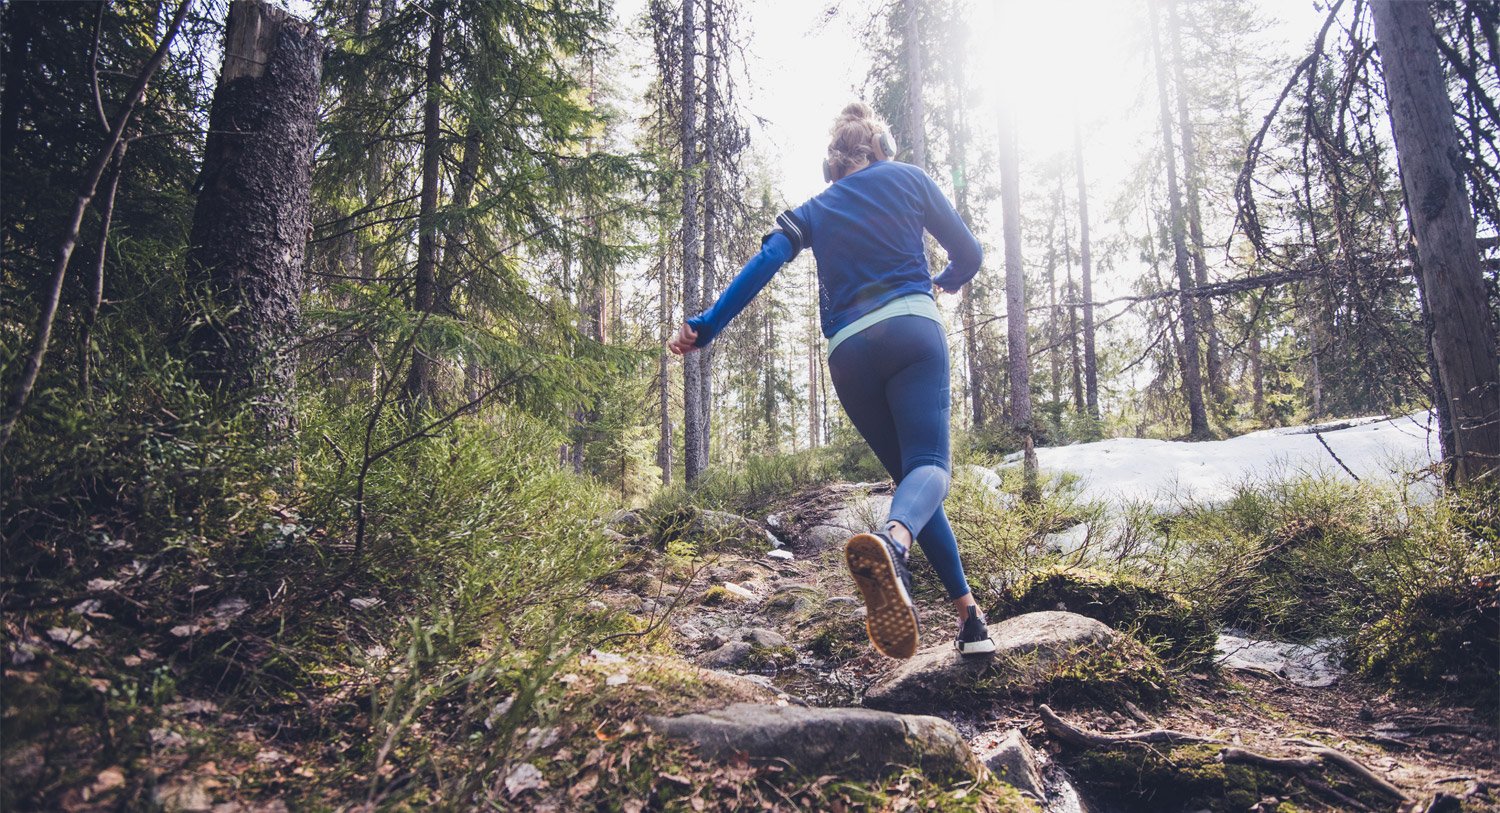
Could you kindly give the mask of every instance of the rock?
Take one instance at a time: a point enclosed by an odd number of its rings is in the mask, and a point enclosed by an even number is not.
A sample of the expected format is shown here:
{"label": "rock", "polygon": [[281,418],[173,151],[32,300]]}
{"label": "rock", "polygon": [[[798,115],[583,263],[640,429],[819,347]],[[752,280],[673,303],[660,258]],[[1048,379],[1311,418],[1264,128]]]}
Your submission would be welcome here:
{"label": "rock", "polygon": [[653,534],[658,545],[664,548],[676,539],[690,540],[700,546],[700,550],[718,550],[738,546],[764,550],[774,546],[774,537],[758,522],[730,512],[687,507],[666,514],[657,521]]}
{"label": "rock", "polygon": [[777,515],[778,532],[798,554],[803,556],[842,544],[852,534],[871,530],[883,522],[889,512],[892,487],[887,483],[837,483],[808,490],[797,496],[793,507]]}
{"label": "rock", "polygon": [[854,708],[810,708],[741,703],[713,712],[672,717],[647,717],[647,724],[664,736],[691,741],[702,757],[719,760],[743,754],[751,758],[784,761],[810,777],[830,774],[873,779],[904,767],[916,767],[929,777],[941,780],[969,780],[977,776],[981,767],[957,730],[950,723],[935,717],[904,715]]}
{"label": "rock", "polygon": [[750,643],[757,648],[774,648],[787,646],[786,638],[773,630],[765,628],[750,628],[743,631],[742,640]]}
{"label": "rock", "polygon": [[617,533],[628,536],[634,536],[646,530],[646,523],[637,512],[622,509],[613,512],[605,518],[605,524],[607,528]]}
{"label": "rock", "polygon": [[725,604],[737,604],[757,601],[756,593],[734,582],[724,582],[723,584],[710,587],[704,594],[702,600],[704,604],[714,605]]}
{"label": "rock", "polygon": [[1110,646],[1128,642],[1120,634],[1094,619],[1072,613],[1050,611],[1030,613],[1010,618],[989,627],[998,650],[992,657],[963,659],[949,642],[923,648],[865,695],[866,705],[878,708],[907,709],[945,707],[979,695],[996,695],[1031,691],[1061,663]]}
{"label": "rock", "polygon": [[1000,780],[1044,802],[1047,798],[1039,761],[1036,753],[1019,729],[1010,729],[995,749],[982,755],[983,764]]}
{"label": "rock", "polygon": [[958,470],[974,480],[984,487],[998,499],[1006,502],[1009,508],[1008,495],[1004,492],[1002,479],[998,473],[992,469],[973,464],[961,465]]}
{"label": "rock", "polygon": [[725,591],[734,596],[744,600],[755,600],[756,594],[747,588],[732,582],[725,582],[722,586]]}
{"label": "rock", "polygon": [[795,559],[794,554],[790,551],[778,546],[777,548],[770,551],[767,555],[771,558],[780,560],[789,561]]}
{"label": "rock", "polygon": [[158,785],[153,793],[153,799],[158,806],[167,813],[203,813],[212,809],[214,805],[212,790],[219,783],[207,777],[190,777],[179,781],[168,782]]}
{"label": "rock", "polygon": [[736,666],[743,662],[750,656],[754,649],[752,644],[742,641],[730,641],[700,657],[698,662],[707,667],[723,669]]}
{"label": "rock", "polygon": [[1237,630],[1230,629],[1220,634],[1216,642],[1217,661],[1223,668],[1267,671],[1281,676],[1296,685],[1319,688],[1330,686],[1344,674],[1334,654],[1334,641],[1322,638],[1309,644],[1298,644],[1253,639]]}

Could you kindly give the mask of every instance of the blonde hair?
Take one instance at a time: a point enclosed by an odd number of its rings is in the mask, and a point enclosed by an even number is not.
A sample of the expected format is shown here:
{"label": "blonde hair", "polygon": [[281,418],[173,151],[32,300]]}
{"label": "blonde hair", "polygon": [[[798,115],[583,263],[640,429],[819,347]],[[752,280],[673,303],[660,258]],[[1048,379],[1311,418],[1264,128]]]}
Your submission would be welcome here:
{"label": "blonde hair", "polygon": [[827,149],[830,176],[835,179],[841,178],[868,162],[872,162],[879,157],[892,158],[889,154],[883,156],[880,147],[880,134],[889,131],[869,105],[863,102],[854,102],[844,107],[830,131],[831,140]]}

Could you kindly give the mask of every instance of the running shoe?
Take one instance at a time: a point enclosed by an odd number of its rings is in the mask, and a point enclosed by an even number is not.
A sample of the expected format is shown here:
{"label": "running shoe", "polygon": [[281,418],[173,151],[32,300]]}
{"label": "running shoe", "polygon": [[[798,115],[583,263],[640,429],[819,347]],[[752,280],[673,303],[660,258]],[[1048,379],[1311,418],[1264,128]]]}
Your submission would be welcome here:
{"label": "running shoe", "polygon": [[916,613],[910,594],[910,577],[902,548],[884,533],[861,533],[850,538],[845,547],[846,561],[867,607],[866,626],[869,637],[876,650],[889,657],[903,659],[916,653],[919,637]]}
{"label": "running shoe", "polygon": [[985,623],[980,614],[978,606],[970,606],[968,616],[965,620],[956,641],[956,646],[960,654],[964,657],[988,654],[996,652],[996,644],[990,636]]}

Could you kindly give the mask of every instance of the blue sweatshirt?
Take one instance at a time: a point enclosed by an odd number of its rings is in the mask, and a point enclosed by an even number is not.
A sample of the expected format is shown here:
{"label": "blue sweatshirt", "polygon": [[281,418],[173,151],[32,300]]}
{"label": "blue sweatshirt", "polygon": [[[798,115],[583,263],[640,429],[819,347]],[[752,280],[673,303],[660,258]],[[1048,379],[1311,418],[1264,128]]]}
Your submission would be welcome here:
{"label": "blue sweatshirt", "polygon": [[[750,302],[782,266],[806,248],[814,252],[819,283],[821,328],[826,337],[894,299],[916,293],[930,296],[934,283],[946,291],[956,291],[976,274],[982,261],[982,248],[934,181],[918,166],[882,160],[837,181],[813,199],[776,217],[776,229],[764,239],[761,251],[749,260],[711,308],[686,320],[697,333],[696,346],[706,346]],[[935,278],[929,275],[923,231],[932,233],[951,259],[944,271]]]}

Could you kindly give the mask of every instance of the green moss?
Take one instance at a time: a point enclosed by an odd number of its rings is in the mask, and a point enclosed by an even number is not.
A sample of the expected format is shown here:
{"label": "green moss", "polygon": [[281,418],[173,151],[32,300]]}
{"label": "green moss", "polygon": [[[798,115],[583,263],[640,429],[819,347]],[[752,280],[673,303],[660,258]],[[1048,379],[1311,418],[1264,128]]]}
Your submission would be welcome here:
{"label": "green moss", "polygon": [[1272,772],[1247,766],[1222,764],[1218,759],[1219,747],[1212,745],[1193,745],[1167,749],[1143,747],[1087,751],[1071,761],[1073,775],[1086,785],[1116,794],[1134,810],[1206,809],[1216,811],[1242,811],[1250,808],[1266,795],[1286,796],[1290,788],[1282,777]]}
{"label": "green moss", "polygon": [[825,660],[840,661],[852,658],[864,651],[868,637],[864,621],[856,617],[835,616],[822,624],[808,642],[808,648],[812,653]]}
{"label": "green moss", "polygon": [[1396,612],[1379,619],[1355,633],[1349,644],[1351,662],[1361,674],[1387,683],[1423,687],[1443,687],[1453,689],[1493,708],[1500,697],[1500,582],[1492,577],[1431,586],[1403,600]]}
{"label": "green moss", "polygon": [[1038,684],[1037,693],[1055,704],[1101,707],[1118,707],[1125,701],[1153,705],[1170,698],[1174,685],[1167,671],[1153,654],[1129,639],[1123,638],[1106,646],[1085,648],[1058,662]]}
{"label": "green moss", "polygon": [[1149,585],[1129,575],[1072,568],[1054,568],[1024,577],[1001,599],[996,615],[1008,615],[1061,608],[1093,618],[1121,631],[1133,634],[1175,665],[1186,667],[1200,667],[1212,662],[1216,635],[1212,617],[1189,600]]}

